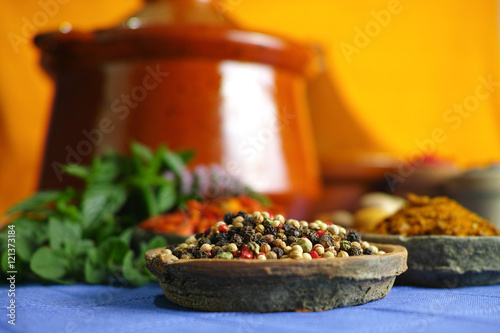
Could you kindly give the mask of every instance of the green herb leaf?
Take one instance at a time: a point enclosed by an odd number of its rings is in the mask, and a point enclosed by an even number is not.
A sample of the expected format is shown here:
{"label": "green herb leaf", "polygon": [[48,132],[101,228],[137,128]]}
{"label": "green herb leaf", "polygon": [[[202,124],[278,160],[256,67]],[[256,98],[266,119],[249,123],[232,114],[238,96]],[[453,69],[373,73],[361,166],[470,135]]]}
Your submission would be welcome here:
{"label": "green herb leaf", "polygon": [[177,201],[177,195],[175,185],[172,181],[160,187],[158,191],[157,200],[158,209],[159,213],[164,213],[168,211],[174,207]]}
{"label": "green herb leaf", "polygon": [[88,167],[75,164],[70,164],[63,167],[63,170],[70,175],[71,175],[77,178],[86,179],[90,176],[90,171]]}
{"label": "green herb leaf", "polygon": [[131,146],[131,150],[134,156],[135,156],[141,159],[143,163],[145,163],[149,164],[153,158],[153,154],[150,148],[137,142],[132,142]]}
{"label": "green herb leaf", "polygon": [[126,254],[124,258],[123,267],[123,275],[127,282],[134,286],[140,286],[146,284],[149,280],[149,276],[141,274],[140,270],[134,267],[134,263],[133,262],[134,258],[134,254],[132,250],[129,250]]}
{"label": "green herb leaf", "polygon": [[11,214],[19,212],[27,212],[25,211],[36,212],[45,209],[47,205],[57,200],[62,193],[58,191],[45,191],[43,192],[39,192],[28,199],[16,205],[8,210],[7,214]]}
{"label": "green herb leaf", "polygon": [[67,259],[58,254],[53,250],[49,248],[45,247],[40,247],[34,254],[30,261],[30,267],[32,271],[41,277],[50,280],[60,279],[63,278],[66,272],[67,263]]}
{"label": "green herb leaf", "polygon": [[120,186],[102,185],[95,185],[86,190],[82,197],[82,216],[84,229],[87,229],[97,224],[99,220],[108,215],[112,215],[118,211],[122,206],[126,199],[126,192],[124,188]]}
{"label": "green herb leaf", "polygon": [[185,168],[185,165],[182,158],[179,155],[172,152],[168,150],[166,150],[164,155],[163,156],[163,160],[167,167],[175,174],[180,177],[181,173]]}

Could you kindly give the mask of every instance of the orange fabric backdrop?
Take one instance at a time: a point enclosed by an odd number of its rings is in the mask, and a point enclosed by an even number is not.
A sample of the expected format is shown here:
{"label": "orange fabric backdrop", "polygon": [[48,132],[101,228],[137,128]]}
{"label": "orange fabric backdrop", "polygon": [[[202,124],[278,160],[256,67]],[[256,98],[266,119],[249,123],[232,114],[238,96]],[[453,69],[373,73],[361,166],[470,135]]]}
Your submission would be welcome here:
{"label": "orange fabric backdrop", "polygon": [[[322,0],[305,1],[273,0],[222,0],[224,10],[246,26],[278,33],[306,41],[323,44],[327,56],[330,79],[334,82],[345,109],[354,120],[355,126],[342,126],[333,122],[332,127],[344,140],[360,142],[354,149],[367,152],[387,152],[398,159],[419,150],[420,142],[431,140],[433,130],[441,129],[444,136],[435,145],[437,153],[451,157],[463,165],[489,163],[500,158],[499,111],[499,72],[497,1],[433,0],[368,0],[360,2]],[[27,196],[35,189],[52,94],[51,81],[38,66],[39,55],[30,40],[34,33],[56,30],[62,22],[69,21],[77,30],[110,26],[141,6],[140,0],[94,0],[80,1],[58,0],[24,0],[19,2],[5,1],[0,4],[0,36],[0,123],[0,213],[17,201]],[[362,133],[365,141],[357,140]]]}

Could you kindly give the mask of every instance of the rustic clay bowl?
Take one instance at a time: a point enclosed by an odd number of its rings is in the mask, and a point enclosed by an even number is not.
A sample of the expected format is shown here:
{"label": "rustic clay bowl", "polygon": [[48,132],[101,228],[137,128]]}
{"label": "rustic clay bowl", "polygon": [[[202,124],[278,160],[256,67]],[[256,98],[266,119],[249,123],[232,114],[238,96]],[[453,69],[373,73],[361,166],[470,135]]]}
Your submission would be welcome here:
{"label": "rustic clay bowl", "polygon": [[452,288],[470,286],[490,285],[500,283],[500,236],[471,236],[467,237],[449,236],[417,236],[409,237],[394,235],[365,234],[362,238],[367,241],[381,243],[403,245],[408,251],[408,270],[397,279],[397,284],[412,285],[441,288]]}
{"label": "rustic clay bowl", "polygon": [[362,304],[384,298],[391,288],[397,275],[406,270],[407,250],[400,246],[380,245],[380,249],[384,250],[387,254],[331,259],[297,260],[225,260],[203,259],[170,261],[170,255],[162,254],[162,248],[151,250],[146,253],[146,266],[158,279],[166,297],[172,302],[190,308],[205,311],[249,312],[312,311],[319,311],[342,307]]}

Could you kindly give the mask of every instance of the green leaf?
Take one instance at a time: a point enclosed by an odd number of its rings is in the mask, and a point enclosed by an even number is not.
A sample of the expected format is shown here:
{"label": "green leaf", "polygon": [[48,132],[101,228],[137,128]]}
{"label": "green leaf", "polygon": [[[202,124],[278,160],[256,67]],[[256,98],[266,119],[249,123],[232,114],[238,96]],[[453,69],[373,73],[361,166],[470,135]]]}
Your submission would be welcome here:
{"label": "green leaf", "polygon": [[173,172],[178,176],[180,176],[182,171],[185,169],[185,165],[183,160],[179,155],[172,152],[168,150],[166,150],[164,155],[163,156],[163,160],[166,166]]}
{"label": "green leaf", "polygon": [[186,150],[188,151],[181,151],[177,152],[177,154],[181,159],[185,165],[189,163],[194,157],[195,155],[195,151],[191,150]]}
{"label": "green leaf", "polygon": [[153,158],[153,154],[150,148],[144,145],[137,142],[132,142],[131,145],[131,150],[133,155],[137,157],[144,163],[145,163],[149,164]]}
{"label": "green leaf", "polygon": [[126,191],[122,186],[100,185],[95,185],[86,190],[82,197],[82,216],[84,229],[87,229],[99,222],[99,220],[106,216],[115,214],[123,205],[126,199]]}
{"label": "green leaf", "polygon": [[46,247],[40,247],[34,254],[30,262],[30,267],[33,272],[39,276],[45,279],[52,280],[60,279],[66,274],[67,260],[63,257],[51,249]]}
{"label": "green leaf", "polygon": [[141,274],[140,270],[135,267],[133,262],[134,258],[134,254],[132,250],[129,250],[126,254],[124,259],[123,266],[123,275],[126,281],[133,286],[140,286],[146,284],[149,280],[149,276]]}
{"label": "green leaf", "polygon": [[174,207],[176,203],[177,199],[177,194],[176,189],[174,183],[168,183],[159,188],[156,201],[158,206],[158,211],[160,214],[168,211]]}
{"label": "green leaf", "polygon": [[62,193],[59,191],[46,191],[42,192],[39,192],[31,197],[9,209],[7,213],[8,215],[19,212],[25,212],[38,211],[46,208],[47,205],[57,200]]}
{"label": "green leaf", "polygon": [[166,239],[161,236],[158,235],[154,237],[147,243],[145,250],[155,249],[158,248],[165,247],[167,244]]}
{"label": "green leaf", "polygon": [[85,281],[90,284],[96,284],[103,283],[106,281],[108,273],[107,271],[98,265],[92,262],[90,256],[85,259],[84,269]]}
{"label": "green leaf", "polygon": [[109,263],[110,265],[117,264],[121,264],[126,253],[130,248],[128,243],[118,237],[113,237],[106,240],[99,245],[97,253],[99,260]]}
{"label": "green leaf", "polygon": [[70,164],[63,167],[63,170],[70,175],[71,175],[77,178],[86,179],[88,178],[90,174],[90,170],[88,167],[75,164]]}

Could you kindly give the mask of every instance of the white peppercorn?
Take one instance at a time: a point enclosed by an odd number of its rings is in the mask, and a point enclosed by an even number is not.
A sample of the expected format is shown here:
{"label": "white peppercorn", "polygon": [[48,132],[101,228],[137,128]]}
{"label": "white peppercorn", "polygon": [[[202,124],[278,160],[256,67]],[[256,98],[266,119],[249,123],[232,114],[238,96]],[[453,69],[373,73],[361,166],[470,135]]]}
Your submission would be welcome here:
{"label": "white peppercorn", "polygon": [[270,251],[266,253],[266,258],[269,259],[278,259],[277,255],[274,251]]}
{"label": "white peppercorn", "polygon": [[336,256],[336,252],[335,254],[329,251],[328,251],[323,254],[323,258],[335,258]]}
{"label": "white peppercorn", "polygon": [[293,251],[297,251],[301,253],[304,253],[304,248],[303,250],[302,246],[298,245],[295,245],[291,247],[292,252]]}
{"label": "white peppercorn", "polygon": [[337,257],[349,257],[349,254],[345,251],[342,250],[338,252]]}
{"label": "white peppercorn", "polygon": [[200,248],[201,251],[210,251],[212,248],[211,244],[210,244],[204,243],[206,244],[203,244]]}
{"label": "white peppercorn", "polygon": [[308,253],[303,253],[302,255],[302,259],[308,260],[312,260],[312,258],[310,254]]}

